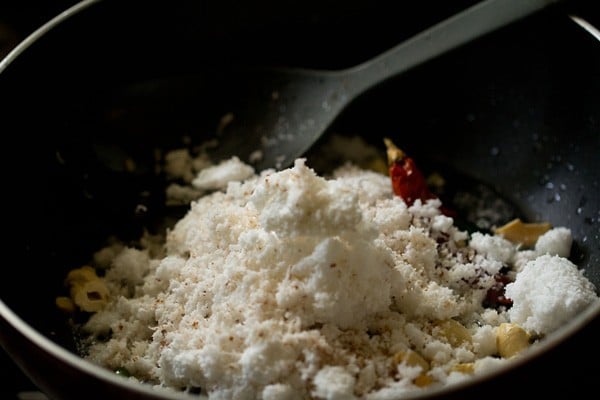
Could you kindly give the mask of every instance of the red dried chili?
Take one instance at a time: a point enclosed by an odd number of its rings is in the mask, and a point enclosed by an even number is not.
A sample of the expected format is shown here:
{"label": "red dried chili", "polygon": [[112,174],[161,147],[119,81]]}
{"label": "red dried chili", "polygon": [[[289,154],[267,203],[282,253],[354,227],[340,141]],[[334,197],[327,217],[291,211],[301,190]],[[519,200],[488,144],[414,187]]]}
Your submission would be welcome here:
{"label": "red dried chili", "polygon": [[423,201],[436,197],[429,189],[425,177],[411,157],[409,157],[401,150],[389,139],[385,137],[384,141],[387,149],[388,164],[389,164],[388,170],[391,180],[394,193],[402,198],[409,206],[413,204],[415,200],[420,199]]}
{"label": "red dried chili", "polygon": [[[387,150],[388,165],[388,170],[391,180],[394,193],[399,196],[410,206],[418,199],[424,202],[429,199],[437,198],[437,196],[430,190],[425,177],[412,158],[408,156],[400,149],[388,138],[384,138],[384,142]],[[444,215],[453,217],[457,214],[443,205],[440,208]]]}

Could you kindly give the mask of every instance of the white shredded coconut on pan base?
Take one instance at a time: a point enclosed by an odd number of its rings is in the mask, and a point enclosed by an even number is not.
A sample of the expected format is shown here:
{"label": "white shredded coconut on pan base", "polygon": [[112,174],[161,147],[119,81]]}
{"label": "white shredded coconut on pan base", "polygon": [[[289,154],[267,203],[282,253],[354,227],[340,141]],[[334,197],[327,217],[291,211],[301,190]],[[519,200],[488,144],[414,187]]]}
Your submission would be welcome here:
{"label": "white shredded coconut on pan base", "polygon": [[[348,164],[334,171],[331,177],[318,176],[301,158],[289,169],[255,174],[235,157],[189,180],[198,188],[224,188],[207,194],[192,202],[188,213],[169,231],[159,248],[149,240],[139,247],[113,246],[98,253],[104,267],[102,277],[110,292],[108,303],[81,327],[88,336],[85,358],[107,368],[127,371],[133,379],[159,386],[206,394],[212,399],[398,399],[423,389],[451,384],[489,370],[516,357],[598,299],[594,287],[566,257],[572,241],[571,232],[563,227],[553,228],[539,238],[537,247],[526,249],[497,235],[459,230],[452,219],[440,211],[440,199],[418,200],[409,206],[391,190],[390,176]],[[487,296],[499,285],[498,276],[510,277],[505,294],[512,306],[490,303]]]}

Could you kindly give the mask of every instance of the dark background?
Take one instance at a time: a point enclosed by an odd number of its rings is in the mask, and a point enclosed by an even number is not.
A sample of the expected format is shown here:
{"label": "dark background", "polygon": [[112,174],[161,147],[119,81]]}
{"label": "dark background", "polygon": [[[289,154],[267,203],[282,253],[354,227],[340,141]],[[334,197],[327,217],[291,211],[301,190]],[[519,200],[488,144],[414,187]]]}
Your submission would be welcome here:
{"label": "dark background", "polygon": [[73,0],[3,0],[0,4],[0,57],[3,57],[10,49],[34,30],[53,17],[70,6],[77,2]]}
{"label": "dark background", "polygon": [[[47,21],[77,2],[73,0],[2,0],[0,4],[0,58],[4,57],[9,51],[28,35]],[[45,398],[13,362],[4,351],[0,349],[0,367],[1,375],[0,399],[11,400],[15,399],[24,400],[40,400]]]}
{"label": "dark background", "polygon": [[[0,2],[0,58],[4,57],[9,51],[34,30],[66,8],[76,2],[72,0],[49,0],[45,1],[35,0],[9,0]],[[8,355],[2,350],[0,354],[0,365],[1,377],[0,398],[8,400],[18,399],[23,400],[39,400],[45,398],[22,372],[15,365]]]}

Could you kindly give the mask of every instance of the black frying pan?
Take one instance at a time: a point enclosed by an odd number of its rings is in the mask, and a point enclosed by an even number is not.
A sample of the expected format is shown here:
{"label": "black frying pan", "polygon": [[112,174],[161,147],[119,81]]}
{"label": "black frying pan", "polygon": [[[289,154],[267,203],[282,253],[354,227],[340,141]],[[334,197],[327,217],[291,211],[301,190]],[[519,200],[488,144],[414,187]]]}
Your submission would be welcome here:
{"label": "black frying pan", "polygon": [[[5,262],[0,288],[0,343],[16,362],[50,398],[154,398],[155,393],[123,381],[80,360],[66,318],[53,307],[67,270],[86,262],[112,233],[125,240],[137,238],[144,228],[164,228],[164,181],[153,172],[154,150],[180,147],[188,136],[193,144],[202,142],[228,108],[242,82],[228,75],[207,81],[202,72],[231,64],[280,64],[321,68],[338,68],[352,65],[376,54],[429,25],[474,2],[424,2],[410,6],[391,5],[386,2],[291,1],[285,5],[269,1],[247,4],[211,1],[184,1],[173,3],[103,1],[64,18],[12,60],[0,74],[0,119],[7,157],[3,157],[7,249],[13,260]],[[600,162],[600,43],[566,16],[571,12],[591,13],[584,2],[550,9],[468,45],[376,88],[353,103],[332,127],[329,134],[360,135],[379,147],[384,136],[392,137],[427,170],[444,170],[449,183],[448,202],[456,192],[500,202],[510,215],[570,227],[575,238],[572,260],[586,270],[586,275],[600,289]],[[490,398],[510,396],[525,384],[540,395],[572,388],[595,390],[594,368],[583,369],[581,356],[598,361],[598,310],[592,310],[549,340],[545,348],[525,363],[490,379],[438,394],[444,398]],[[124,158],[133,158],[138,166],[134,175],[123,169]],[[319,169],[318,146],[306,156]],[[148,213],[135,213],[139,203],[148,205]],[[465,225],[480,223],[462,212]],[[173,218],[186,210],[168,210]]]}

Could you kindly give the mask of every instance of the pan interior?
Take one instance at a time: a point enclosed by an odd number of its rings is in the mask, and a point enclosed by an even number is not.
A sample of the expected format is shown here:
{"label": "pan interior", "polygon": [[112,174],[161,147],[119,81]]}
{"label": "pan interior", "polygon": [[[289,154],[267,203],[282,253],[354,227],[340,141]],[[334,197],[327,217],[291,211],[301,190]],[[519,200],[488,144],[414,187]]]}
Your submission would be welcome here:
{"label": "pan interior", "polygon": [[[126,241],[138,238],[143,229],[163,229],[166,214],[174,220],[186,210],[164,207],[164,180],[154,172],[156,149],[165,150],[202,143],[213,134],[220,118],[244,98],[236,90],[243,83],[228,75],[206,80],[207,72],[218,69],[213,60],[222,57],[229,63],[249,60],[242,49],[264,37],[264,31],[236,42],[233,33],[224,34],[226,50],[205,39],[194,43],[202,52],[183,51],[183,44],[170,49],[166,56],[150,52],[170,44],[168,35],[152,37],[154,46],[135,46],[148,38],[134,35],[123,41],[117,32],[105,37],[91,35],[93,52],[66,38],[71,29],[80,29],[90,22],[98,28],[96,17],[86,16],[55,31],[7,70],[3,91],[9,98],[2,100],[11,147],[18,150],[21,162],[16,166],[4,159],[5,170],[14,171],[8,182],[13,194],[7,198],[10,225],[15,230],[8,244],[25,268],[8,268],[1,298],[30,324],[58,343],[76,351],[76,342],[64,317],[54,306],[54,298],[62,287],[66,271],[83,264],[113,234]],[[597,154],[600,149],[598,113],[600,98],[597,75],[600,57],[592,39],[566,19],[536,17],[527,21],[537,29],[519,23],[388,82],[364,95],[349,107],[307,157],[318,169],[325,169],[319,149],[333,134],[358,135],[374,146],[382,147],[382,137],[391,137],[428,171],[441,171],[448,180],[448,196],[460,192],[481,198],[483,191],[506,208],[506,218],[517,216],[529,221],[545,221],[572,229],[575,241],[572,257],[596,286],[600,288],[599,173]],[[290,48],[277,58],[269,52],[278,47],[276,41],[265,41],[259,52],[269,62],[297,62],[304,54],[314,67],[338,67],[356,61],[347,44],[336,58],[326,46],[313,39],[314,48],[303,48],[299,39],[287,31]],[[357,16],[350,11],[329,30],[319,24],[323,36],[341,26],[349,26]],[[13,282],[28,282],[26,290],[36,295],[35,308],[23,301],[23,286]],[[41,45],[50,43],[60,51],[49,63]],[[128,159],[136,161],[134,174],[123,166]],[[110,50],[116,56],[107,61],[97,55]],[[143,203],[150,212],[141,214],[134,211]],[[478,222],[465,217],[465,224]],[[370,51],[359,46],[363,56]]]}

